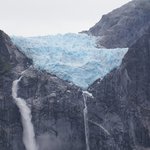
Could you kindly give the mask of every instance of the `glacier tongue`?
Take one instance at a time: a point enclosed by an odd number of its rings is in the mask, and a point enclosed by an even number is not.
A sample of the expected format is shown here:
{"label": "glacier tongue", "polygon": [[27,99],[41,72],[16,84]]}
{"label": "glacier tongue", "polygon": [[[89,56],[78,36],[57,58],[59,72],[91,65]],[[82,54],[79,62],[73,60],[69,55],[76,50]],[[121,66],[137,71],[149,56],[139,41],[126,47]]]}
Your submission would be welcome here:
{"label": "glacier tongue", "polygon": [[77,34],[70,33],[63,35],[59,34],[54,36],[54,35],[34,37],[20,37],[12,36],[12,40],[16,45],[22,49],[22,50],[28,57],[33,59],[34,66],[41,69],[49,72],[56,75],[61,78],[72,82],[77,85],[85,89],[97,79],[101,78],[109,72],[114,68],[120,65],[123,57],[128,49],[126,48],[109,49],[103,48],[96,48],[96,38],[94,37],[83,34]]}

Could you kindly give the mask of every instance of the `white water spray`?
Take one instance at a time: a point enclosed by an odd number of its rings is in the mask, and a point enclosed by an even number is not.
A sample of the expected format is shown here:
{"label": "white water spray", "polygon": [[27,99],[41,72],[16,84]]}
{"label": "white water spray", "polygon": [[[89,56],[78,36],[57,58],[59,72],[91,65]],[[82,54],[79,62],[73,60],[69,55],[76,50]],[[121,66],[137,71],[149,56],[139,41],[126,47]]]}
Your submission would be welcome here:
{"label": "white water spray", "polygon": [[88,120],[89,122],[95,125],[103,130],[106,134],[110,136],[111,135],[108,130],[103,127],[102,125],[95,122],[91,120]]}
{"label": "white water spray", "polygon": [[86,146],[86,150],[90,150],[89,141],[89,132],[88,119],[88,115],[87,100],[88,96],[89,97],[93,98],[93,95],[87,91],[83,91],[84,106],[85,107],[84,110],[84,120],[85,134]]}
{"label": "white water spray", "polygon": [[18,88],[18,84],[22,77],[22,75],[20,78],[14,81],[13,80],[12,91],[12,97],[14,98],[15,102],[18,107],[21,114],[22,123],[23,129],[23,142],[25,146],[26,150],[38,150],[36,143],[35,138],[34,128],[32,123],[31,120],[32,119],[31,112],[30,108],[28,107],[24,99],[18,97],[17,94]]}

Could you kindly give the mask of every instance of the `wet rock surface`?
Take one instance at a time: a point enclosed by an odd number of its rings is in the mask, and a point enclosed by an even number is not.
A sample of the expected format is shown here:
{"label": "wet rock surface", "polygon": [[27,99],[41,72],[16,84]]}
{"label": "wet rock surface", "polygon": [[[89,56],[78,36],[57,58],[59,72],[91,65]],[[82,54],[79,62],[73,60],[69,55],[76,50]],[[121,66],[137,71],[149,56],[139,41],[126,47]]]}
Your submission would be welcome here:
{"label": "wet rock surface", "polygon": [[[24,77],[20,83],[19,93],[19,97],[24,98],[31,107],[33,119],[33,123],[35,128],[36,138],[39,144],[39,149],[50,150],[48,149],[57,150],[70,150],[68,149],[77,150],[81,150],[85,149],[84,121],[83,118],[83,107],[84,109],[83,103],[82,90],[77,87],[62,80],[45,72],[40,72],[36,70],[31,69],[24,73]],[[29,75],[32,74],[33,76]]]}
{"label": "wet rock surface", "polygon": [[[25,150],[22,140],[22,134],[23,130],[19,111],[11,95],[12,89],[12,82],[20,76],[23,76],[19,83],[18,96],[22,98],[26,101],[32,112],[32,121],[35,129],[36,139],[39,145],[40,150],[86,150],[85,137],[84,118],[83,114],[84,106],[82,92],[82,90],[71,83],[62,80],[57,77],[46,72],[37,70],[32,67],[32,61],[19,51],[19,49],[11,42],[9,38],[4,32],[0,31],[0,94],[0,150]],[[147,33],[134,44],[130,47],[121,64],[119,67],[113,70],[102,79],[98,79],[89,87],[88,91],[93,94],[93,98],[87,98],[89,134],[89,142],[90,150],[146,150],[150,149],[150,99],[149,101],[150,93],[150,32]]]}
{"label": "wet rock surface", "polygon": [[119,68],[115,69],[106,76],[102,80],[98,80],[89,87],[89,91],[93,94],[95,100],[89,100],[88,107],[90,121],[91,120],[102,126],[101,128],[93,123],[90,123],[90,146],[92,150],[145,150],[150,149],[150,130],[149,126],[150,122],[150,60],[150,32],[141,38],[135,43],[131,46],[129,50],[125,56],[121,65]]}
{"label": "wet rock surface", "polygon": [[22,54],[15,45],[11,42],[9,37],[2,31],[0,31],[0,149],[3,150],[15,150],[20,149],[24,150],[24,147],[22,143],[22,126],[20,120],[20,114],[17,107],[14,102],[11,95],[12,91],[11,92],[12,83],[15,78],[17,78],[18,74],[26,68],[27,68],[31,61]]}
{"label": "wet rock surface", "polygon": [[39,145],[40,150],[71,150],[81,150],[85,149],[84,123],[83,116],[83,102],[82,93],[81,89],[75,86],[71,83],[61,80],[55,76],[47,73],[45,71],[41,71],[35,70],[32,66],[32,61],[19,51],[19,49],[13,44],[8,36],[4,32],[0,31],[0,67],[1,65],[0,74],[0,150],[25,150],[22,140],[22,134],[23,130],[19,111],[12,97],[12,82],[20,76],[23,76],[20,82],[19,81],[18,97],[24,98],[31,109],[33,118],[32,119],[34,126],[36,135],[36,139]]}

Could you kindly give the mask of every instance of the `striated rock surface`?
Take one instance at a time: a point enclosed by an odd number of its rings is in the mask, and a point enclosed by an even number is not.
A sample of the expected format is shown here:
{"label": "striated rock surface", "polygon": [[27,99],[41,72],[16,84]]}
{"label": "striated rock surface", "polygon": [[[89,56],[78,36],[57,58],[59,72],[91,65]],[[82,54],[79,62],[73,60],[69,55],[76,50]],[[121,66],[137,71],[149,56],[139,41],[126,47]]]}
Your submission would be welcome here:
{"label": "striated rock surface", "polygon": [[82,91],[77,87],[73,85],[61,80],[55,76],[50,75],[45,72],[40,72],[36,70],[30,69],[25,72],[21,82],[20,81],[19,96],[27,100],[27,102],[31,108],[33,116],[33,122],[35,130],[37,142],[40,150],[81,150],[85,149],[85,136],[84,131],[83,108],[83,102]]}
{"label": "striated rock surface", "polygon": [[[17,47],[13,44],[8,36],[4,32],[0,31],[0,150],[25,150],[22,140],[22,125],[19,111],[11,95],[12,91],[12,82],[21,75],[23,76],[19,83],[18,96],[25,99],[32,112],[32,121],[35,129],[36,139],[39,146],[39,150],[86,150],[85,137],[84,119],[83,114],[84,106],[82,94],[82,90],[74,85],[44,71],[35,70],[32,66],[32,60],[28,59],[25,55],[21,53]],[[150,93],[150,30],[148,30],[146,35],[142,36],[137,42],[130,47],[121,64],[118,68],[114,69],[101,80],[99,79],[92,84],[89,88],[88,91],[92,93],[94,98],[87,98],[88,119],[89,131],[89,144],[90,150],[150,150],[150,144]]]}
{"label": "striated rock surface", "polygon": [[0,149],[3,150],[24,150],[24,147],[22,143],[22,128],[20,120],[20,114],[16,105],[15,105],[11,95],[12,91],[11,92],[12,83],[15,78],[17,78],[18,74],[25,69],[26,69],[31,62],[32,61],[25,57],[11,41],[9,37],[2,31],[0,31]]}
{"label": "striated rock surface", "polygon": [[22,74],[23,76],[19,84],[18,96],[25,99],[32,112],[32,119],[34,126],[36,135],[36,139],[39,145],[39,150],[81,150],[85,149],[85,144],[83,110],[83,102],[82,93],[81,89],[71,84],[60,79],[53,75],[49,74],[44,71],[40,71],[28,66],[32,65],[32,61],[19,51],[19,49],[13,44],[8,36],[2,31],[0,31],[0,150],[25,150],[22,140],[22,127],[20,115],[19,111],[12,97],[12,82],[16,79]]}
{"label": "striated rock surface", "polygon": [[125,47],[129,47],[144,34],[146,33],[148,28],[150,25],[150,1],[148,0],[132,0],[132,1],[121,7],[112,11],[112,12],[102,16],[101,20],[95,25],[87,31],[83,32],[91,35],[98,36],[98,45],[101,45],[107,48]]}
{"label": "striated rock surface", "polygon": [[129,50],[125,56],[121,65],[119,68],[115,69],[106,76],[102,80],[98,80],[89,87],[89,91],[93,94],[95,100],[88,100],[89,119],[90,127],[90,144],[91,150],[146,150],[150,149],[150,86],[150,29],[147,34],[141,37],[136,43],[131,46]]}

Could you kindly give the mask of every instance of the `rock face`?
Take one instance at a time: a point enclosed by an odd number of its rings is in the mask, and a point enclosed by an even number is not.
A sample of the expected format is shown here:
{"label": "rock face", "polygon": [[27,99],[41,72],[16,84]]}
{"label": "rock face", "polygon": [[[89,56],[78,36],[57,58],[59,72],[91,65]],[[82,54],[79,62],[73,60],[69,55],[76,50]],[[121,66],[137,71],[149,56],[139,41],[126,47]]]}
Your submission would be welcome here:
{"label": "rock face", "polygon": [[3,150],[19,150],[17,149],[23,150],[24,148],[23,146],[21,136],[22,138],[22,128],[20,120],[20,115],[18,109],[14,103],[13,98],[12,100],[11,93],[12,82],[16,77],[17,79],[18,74],[26,68],[29,66],[27,65],[31,63],[31,60],[27,59],[10,40],[10,38],[2,31],[0,31],[0,149]]}
{"label": "rock face", "polygon": [[101,20],[95,25],[87,31],[83,32],[95,36],[99,36],[98,41],[98,45],[101,45],[107,48],[125,47],[129,47],[144,34],[146,33],[148,28],[150,25],[150,1],[148,0],[133,0],[127,4],[115,10],[114,10],[106,15],[103,15]]}
{"label": "rock face", "polygon": [[[13,44],[8,36],[4,32],[0,31],[0,150],[25,150],[22,140],[22,133],[23,131],[19,111],[11,95],[12,89],[12,82],[20,76],[23,70],[21,81],[19,83],[18,96],[22,98],[26,101],[32,112],[32,121],[35,129],[36,139],[39,145],[39,150],[86,150],[85,137],[84,118],[83,114],[84,104],[81,89],[70,83],[62,80],[55,76],[42,71],[37,70],[31,67],[32,61],[19,51],[19,49]],[[87,100],[89,132],[89,142],[90,150],[150,150],[150,99],[150,35],[150,30],[148,30],[147,34],[143,36],[134,44],[130,47],[120,66],[112,71],[101,80],[100,79],[96,81],[89,87],[88,91],[92,93],[94,98],[93,99],[89,98]]]}
{"label": "rock face", "polygon": [[38,71],[33,68],[28,66],[32,65],[32,61],[19,51],[19,49],[13,44],[8,36],[4,32],[0,31],[0,150],[25,150],[22,140],[22,126],[19,111],[11,95],[12,91],[12,82],[19,77],[22,71],[24,71],[23,76],[19,84],[18,96],[25,99],[32,112],[32,121],[34,125],[36,135],[36,139],[38,142],[40,150],[77,150],[81,150],[85,149],[85,142],[83,110],[84,109],[83,104],[82,92],[81,89],[67,82],[61,80],[55,76],[47,73],[44,71]]}
{"label": "rock face", "polygon": [[92,92],[95,99],[88,101],[89,118],[90,128],[90,144],[91,150],[146,150],[150,149],[150,86],[150,29],[147,35],[142,36],[135,44],[133,44],[125,56],[121,65],[119,68],[115,69],[106,76],[105,76],[103,80],[98,80],[89,87],[89,91]]}
{"label": "rock face", "polygon": [[30,69],[25,72],[21,82],[20,83],[19,93],[18,91],[19,96],[27,100],[27,102],[31,107],[33,119],[33,123],[35,128],[36,138],[39,145],[39,150],[71,150],[69,149],[76,150],[81,150],[85,149],[85,136],[84,131],[83,108],[83,102],[82,91],[77,87],[66,82],[61,80],[55,76],[50,75],[45,72],[40,72],[36,70]]}

